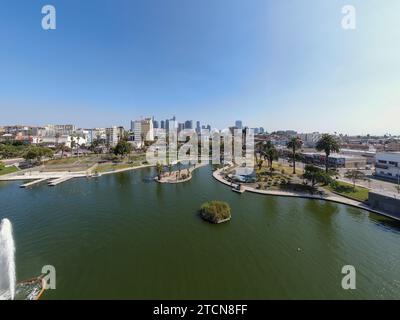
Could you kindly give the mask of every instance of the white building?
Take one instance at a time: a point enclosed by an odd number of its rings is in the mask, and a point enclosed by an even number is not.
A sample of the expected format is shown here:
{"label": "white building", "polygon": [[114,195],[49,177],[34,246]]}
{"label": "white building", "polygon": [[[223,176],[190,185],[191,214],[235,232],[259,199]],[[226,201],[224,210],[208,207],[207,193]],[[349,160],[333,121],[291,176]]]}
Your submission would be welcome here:
{"label": "white building", "polygon": [[395,180],[397,181],[400,177],[400,152],[386,152],[382,153],[377,153],[376,158],[375,168],[375,172],[376,176]]}
{"label": "white building", "polygon": [[134,141],[138,144],[140,144],[144,141],[154,141],[154,132],[153,121],[150,117],[146,119],[142,120],[131,121],[131,131],[133,132],[134,136]]}
{"label": "white building", "polygon": [[120,131],[118,127],[116,126],[112,126],[114,127],[106,128],[106,145],[111,147],[115,147],[118,143],[119,139],[119,135]]}

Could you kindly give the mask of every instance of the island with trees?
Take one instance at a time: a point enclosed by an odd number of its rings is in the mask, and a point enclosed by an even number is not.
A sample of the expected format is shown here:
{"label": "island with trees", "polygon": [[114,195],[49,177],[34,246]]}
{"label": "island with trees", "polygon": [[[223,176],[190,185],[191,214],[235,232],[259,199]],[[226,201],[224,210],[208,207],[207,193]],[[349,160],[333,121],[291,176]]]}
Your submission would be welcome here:
{"label": "island with trees", "polygon": [[231,209],[228,203],[220,201],[211,201],[205,203],[201,206],[200,211],[201,216],[204,220],[209,222],[211,223],[218,224],[229,221],[231,218]]}

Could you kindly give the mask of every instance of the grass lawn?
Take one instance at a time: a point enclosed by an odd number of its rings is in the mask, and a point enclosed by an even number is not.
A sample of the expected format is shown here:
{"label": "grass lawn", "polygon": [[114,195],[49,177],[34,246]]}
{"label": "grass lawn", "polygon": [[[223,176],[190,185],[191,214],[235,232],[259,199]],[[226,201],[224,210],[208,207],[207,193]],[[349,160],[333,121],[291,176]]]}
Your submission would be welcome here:
{"label": "grass lawn", "polygon": [[[281,172],[283,169],[285,172],[285,174],[292,174],[293,172],[293,167],[288,166],[283,164],[274,162],[273,164],[273,168],[277,171]],[[296,174],[299,175],[303,174],[303,170],[296,167]]]}
{"label": "grass lawn", "polygon": [[50,160],[45,163],[47,165],[55,165],[68,164],[72,164],[78,161],[79,159],[76,157],[70,157],[68,158],[58,159]]}
{"label": "grass lawn", "polygon": [[9,167],[0,168],[0,175],[4,175],[12,173],[19,171],[19,169],[17,167],[13,166]]}
{"label": "grass lawn", "polygon": [[122,169],[131,168],[134,166],[131,164],[100,164],[93,170],[100,173],[104,172],[108,172],[117,170]]}
{"label": "grass lawn", "polygon": [[352,199],[363,202],[367,200],[368,200],[368,196],[369,190],[366,188],[356,186],[353,189],[353,185],[345,182],[337,181],[338,185],[335,189],[331,186],[324,187],[328,190],[339,194]]}

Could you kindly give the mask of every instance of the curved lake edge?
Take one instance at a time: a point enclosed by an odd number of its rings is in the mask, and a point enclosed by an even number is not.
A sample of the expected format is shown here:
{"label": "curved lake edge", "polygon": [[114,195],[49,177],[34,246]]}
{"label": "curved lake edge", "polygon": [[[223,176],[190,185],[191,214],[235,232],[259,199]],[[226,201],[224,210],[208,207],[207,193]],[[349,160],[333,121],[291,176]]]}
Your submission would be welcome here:
{"label": "curved lake edge", "polygon": [[[364,203],[341,196],[337,194],[334,196],[327,196],[327,197],[311,195],[300,193],[280,191],[264,190],[259,190],[252,187],[246,186],[240,186],[245,191],[262,195],[273,196],[289,197],[294,198],[300,198],[312,200],[319,200],[332,202],[360,209],[389,218],[396,221],[400,221],[400,218],[396,217],[385,212],[373,209]],[[226,168],[222,168],[214,171],[212,175],[219,182],[231,187],[236,188],[239,186],[226,180],[221,176],[221,172]]]}
{"label": "curved lake edge", "polygon": [[[400,221],[400,218],[379,210],[373,209],[366,204],[343,196],[338,194],[334,196],[329,196],[325,197],[321,196],[310,195],[302,193],[288,192],[284,191],[260,190],[247,186],[241,186],[242,190],[240,193],[247,191],[253,193],[262,195],[288,197],[295,198],[300,198],[312,200],[320,200],[332,202],[364,210],[396,221]],[[72,173],[68,172],[54,172],[54,177],[51,176],[52,172],[48,172],[45,174],[37,174],[28,176],[22,171],[1,176],[0,181],[29,180],[38,180],[60,179],[60,173],[62,178],[67,178],[65,181],[76,178],[89,178],[90,176],[85,172],[76,172]],[[148,164],[99,173],[97,177],[130,171],[155,167],[156,165]],[[236,188],[239,186],[226,180],[220,174],[226,167],[215,170],[211,175],[219,182],[232,187]],[[157,183],[166,184],[177,184],[187,182],[191,180],[193,175],[191,173],[188,178],[175,182],[164,182],[154,179]],[[194,171],[207,165],[206,163],[201,163],[191,171]],[[233,166],[229,163],[229,167]]]}

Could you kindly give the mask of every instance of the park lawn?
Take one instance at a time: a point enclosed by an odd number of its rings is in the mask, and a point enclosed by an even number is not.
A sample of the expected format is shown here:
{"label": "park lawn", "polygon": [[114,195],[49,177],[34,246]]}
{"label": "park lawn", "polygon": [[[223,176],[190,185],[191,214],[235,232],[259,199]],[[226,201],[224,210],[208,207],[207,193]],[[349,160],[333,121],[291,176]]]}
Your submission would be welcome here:
{"label": "park lawn", "polygon": [[0,168],[0,175],[4,175],[12,173],[19,171],[19,169],[17,167],[13,166],[9,167]]}
{"label": "park lawn", "polygon": [[124,163],[125,164],[100,164],[93,170],[100,173],[104,172],[108,172],[117,170],[131,168],[133,167],[132,164],[128,164]]}
{"label": "park lawn", "polygon": [[73,164],[79,160],[77,157],[69,157],[67,158],[59,159],[55,159],[47,161],[46,164],[47,165],[54,165],[69,164]]}
{"label": "park lawn", "polygon": [[[277,171],[281,172],[282,170],[282,168],[285,172],[285,174],[292,174],[293,172],[293,167],[288,166],[283,164],[274,162],[273,164],[273,168]],[[296,167],[296,173],[297,175],[301,175],[303,174],[303,170]]]}
{"label": "park lawn", "polygon": [[345,182],[337,181],[338,185],[338,187],[334,188],[330,185],[325,187],[326,189],[330,191],[341,195],[361,202],[364,202],[368,200],[368,196],[369,190],[366,188],[356,186],[353,189],[353,185]]}

